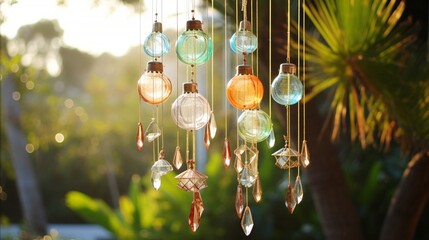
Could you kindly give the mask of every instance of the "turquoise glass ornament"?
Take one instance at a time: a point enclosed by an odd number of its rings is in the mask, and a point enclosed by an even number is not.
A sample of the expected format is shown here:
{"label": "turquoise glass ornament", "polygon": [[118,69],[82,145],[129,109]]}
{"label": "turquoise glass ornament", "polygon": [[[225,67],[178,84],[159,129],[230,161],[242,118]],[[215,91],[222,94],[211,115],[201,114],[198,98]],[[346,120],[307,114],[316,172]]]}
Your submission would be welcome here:
{"label": "turquoise glass ornament", "polygon": [[162,23],[160,22],[155,22],[152,29],[152,33],[148,35],[144,42],[143,47],[145,52],[148,56],[155,57],[159,57],[163,56],[169,52],[170,46],[170,42],[168,38],[165,34],[162,33]]}
{"label": "turquoise glass ornament", "polygon": [[278,103],[282,105],[292,105],[300,101],[302,97],[303,93],[303,85],[295,74],[296,70],[296,65],[289,63],[284,63],[280,65],[279,75],[273,81],[271,86],[272,98]]}
{"label": "turquoise glass ornament", "polygon": [[200,65],[206,62],[211,58],[213,49],[212,43],[212,39],[202,30],[202,25],[201,21],[197,20],[189,20],[187,23],[186,31],[181,34],[178,39],[176,43],[176,52],[179,59],[182,62],[189,65]]}
{"label": "turquoise glass ornament", "polygon": [[248,142],[254,143],[263,141],[263,140],[267,139],[270,134],[272,130],[272,125],[270,117],[263,111],[259,109],[255,109],[251,110],[247,110],[242,113],[239,117],[237,121],[238,132],[240,137]]}
{"label": "turquoise glass ornament", "polygon": [[185,130],[197,130],[205,126],[208,122],[210,118],[211,113],[211,109],[209,103],[203,96],[199,94],[197,88],[197,84],[193,82],[184,83],[184,93],[178,97],[175,101],[172,106],[171,112],[174,122],[181,128]]}
{"label": "turquoise glass ornament", "polygon": [[232,50],[236,53],[249,54],[253,52],[257,49],[258,43],[257,37],[250,31],[250,27],[251,25],[249,21],[240,21],[240,26],[238,31],[234,33],[230,40],[230,46]]}

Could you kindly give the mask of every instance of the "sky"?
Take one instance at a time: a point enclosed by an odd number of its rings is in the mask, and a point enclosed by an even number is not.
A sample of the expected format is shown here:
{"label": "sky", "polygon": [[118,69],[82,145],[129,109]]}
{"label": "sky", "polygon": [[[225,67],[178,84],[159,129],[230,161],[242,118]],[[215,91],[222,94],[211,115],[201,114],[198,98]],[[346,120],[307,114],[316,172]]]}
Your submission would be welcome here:
{"label": "sky", "polygon": [[[116,56],[124,55],[130,47],[139,45],[142,40],[150,33],[153,20],[152,7],[153,1],[145,0],[146,11],[140,16],[132,7],[116,3],[111,0],[99,0],[100,4],[95,7],[94,1],[86,0],[68,0],[64,6],[58,5],[58,0],[18,0],[15,4],[3,3],[1,11],[5,20],[0,29],[1,34],[5,35],[9,38],[13,38],[21,26],[35,23],[43,19],[57,20],[60,26],[64,31],[63,40],[65,45],[76,48],[94,55],[98,55],[104,52],[110,53]],[[170,27],[175,29],[177,24],[176,12],[186,12],[186,4],[181,4],[178,9],[176,4],[163,4],[162,1],[156,1],[158,4],[158,11],[162,8],[164,14],[162,18],[164,30]],[[183,19],[183,26],[187,19]]]}

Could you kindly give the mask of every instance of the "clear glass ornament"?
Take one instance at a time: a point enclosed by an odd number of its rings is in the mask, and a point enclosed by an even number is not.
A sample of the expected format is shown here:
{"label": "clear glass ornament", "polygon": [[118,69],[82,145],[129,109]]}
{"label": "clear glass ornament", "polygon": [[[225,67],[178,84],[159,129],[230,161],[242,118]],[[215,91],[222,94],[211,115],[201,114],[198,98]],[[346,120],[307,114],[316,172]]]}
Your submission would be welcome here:
{"label": "clear glass ornament", "polygon": [[247,207],[245,208],[241,222],[241,226],[243,230],[247,237],[250,234],[253,228],[254,224],[252,214],[250,209],[249,206],[245,206]]}
{"label": "clear glass ornament", "polygon": [[229,101],[231,105],[240,110],[253,109],[258,107],[262,99],[264,91],[262,83],[253,73],[252,67],[247,65],[239,65],[236,69],[236,75],[228,82],[226,90],[226,94]]}
{"label": "clear glass ornament", "polygon": [[257,109],[255,110],[247,110],[242,113],[239,117],[237,121],[237,125],[238,131],[240,137],[248,142],[257,143],[255,142],[260,142],[268,138],[272,130],[272,125],[270,117],[262,110]]}
{"label": "clear glass ornament", "polygon": [[300,81],[295,74],[296,68],[294,64],[287,63],[283,63],[280,67],[279,74],[274,80],[271,85],[272,93],[272,98],[278,103],[282,105],[292,105],[300,101],[302,97],[303,93],[303,85]]}
{"label": "clear glass ornament", "polygon": [[152,33],[148,35],[144,42],[143,47],[145,52],[148,56],[155,57],[159,57],[163,56],[169,52],[170,46],[170,42],[168,38],[165,34],[162,33],[162,23],[158,22],[154,22],[152,30]]}
{"label": "clear glass ornament", "polygon": [[172,84],[170,80],[163,72],[163,66],[161,62],[151,61],[148,64],[148,68],[146,72],[142,75],[138,82],[138,92],[142,100],[150,104],[159,104],[165,102],[171,94],[172,90]]}
{"label": "clear glass ornament", "polygon": [[233,34],[230,40],[230,46],[232,50],[236,53],[249,54],[253,52],[257,49],[258,43],[257,37],[250,31],[250,27],[251,25],[249,21],[241,21],[240,24],[239,30]]}
{"label": "clear glass ornament", "polygon": [[148,126],[146,130],[146,137],[149,142],[151,142],[153,141],[160,136],[161,136],[161,130],[158,125],[155,121],[155,118],[152,118],[151,121]]}
{"label": "clear glass ornament", "polygon": [[211,58],[213,49],[212,40],[202,29],[202,25],[201,21],[197,20],[189,20],[187,23],[186,31],[181,34],[178,39],[176,43],[176,52],[179,59],[182,62],[189,65],[200,65],[206,62]]}
{"label": "clear glass ornament", "polygon": [[173,104],[171,112],[173,119],[177,125],[181,128],[185,130],[198,130],[206,125],[210,118],[211,111],[210,106],[208,102],[203,96],[198,93],[197,88],[197,84],[192,82],[184,83],[184,93],[177,98]]}

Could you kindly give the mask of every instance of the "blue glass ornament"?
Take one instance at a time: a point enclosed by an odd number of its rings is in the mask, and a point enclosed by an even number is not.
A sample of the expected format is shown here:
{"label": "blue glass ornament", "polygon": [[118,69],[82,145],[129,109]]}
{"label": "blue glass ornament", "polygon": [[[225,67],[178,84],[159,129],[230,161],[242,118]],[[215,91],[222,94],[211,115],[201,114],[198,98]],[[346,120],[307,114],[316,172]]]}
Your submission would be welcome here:
{"label": "blue glass ornament", "polygon": [[240,53],[247,54],[254,52],[257,49],[258,43],[257,37],[250,31],[250,26],[251,26],[249,21],[240,21],[240,26],[238,31],[234,33],[230,40],[230,46],[232,50],[236,53]]}
{"label": "blue glass ornament", "polygon": [[153,25],[152,33],[145,39],[143,47],[145,52],[148,56],[155,57],[159,57],[163,56],[169,52],[170,47],[170,43],[168,37],[164,34],[162,32],[162,23],[160,22],[155,22]]}
{"label": "blue glass ornament", "polygon": [[303,85],[300,81],[295,74],[296,70],[296,65],[289,63],[284,63],[280,65],[279,75],[273,81],[271,86],[272,98],[278,103],[282,105],[292,105],[300,101],[302,97],[303,93]]}

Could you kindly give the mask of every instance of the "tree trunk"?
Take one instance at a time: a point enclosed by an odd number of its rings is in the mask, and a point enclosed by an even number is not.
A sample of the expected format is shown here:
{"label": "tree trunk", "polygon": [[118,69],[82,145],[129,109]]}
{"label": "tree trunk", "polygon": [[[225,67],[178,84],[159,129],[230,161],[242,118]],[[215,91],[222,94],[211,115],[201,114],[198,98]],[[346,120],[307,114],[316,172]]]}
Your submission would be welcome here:
{"label": "tree trunk", "polygon": [[380,239],[383,240],[393,240],[398,239],[402,240],[413,239],[418,222],[423,211],[429,199],[429,151],[426,150],[414,155],[403,174],[402,179],[390,203],[387,215],[384,221]]}
{"label": "tree trunk", "polygon": [[37,184],[36,178],[32,166],[30,157],[26,150],[26,138],[22,130],[20,122],[20,106],[12,97],[13,93],[16,89],[13,78],[9,75],[4,79],[1,91],[3,107],[2,105],[5,126],[7,137],[9,143],[11,158],[16,175],[16,179],[20,201],[24,216],[24,220],[30,234],[27,237],[32,240],[35,236],[43,236],[46,232],[46,218],[41,196]]}
{"label": "tree trunk", "polygon": [[336,150],[330,139],[329,131],[322,132],[321,130],[324,119],[317,108],[317,104],[318,100],[322,100],[321,97],[314,98],[307,106],[306,117],[308,121],[307,128],[307,138],[309,150],[311,154],[311,162],[305,171],[308,178],[310,187],[317,211],[319,215],[323,231],[326,239],[334,240],[339,239],[358,240],[363,239],[359,219],[356,212],[348,191]]}

